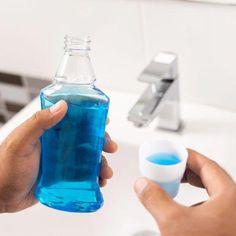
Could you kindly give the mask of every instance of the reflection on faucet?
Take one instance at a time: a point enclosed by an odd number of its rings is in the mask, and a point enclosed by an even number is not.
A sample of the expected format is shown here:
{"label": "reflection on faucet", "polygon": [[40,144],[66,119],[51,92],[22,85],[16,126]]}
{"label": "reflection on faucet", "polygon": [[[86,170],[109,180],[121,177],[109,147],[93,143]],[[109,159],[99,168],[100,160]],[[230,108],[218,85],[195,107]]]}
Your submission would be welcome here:
{"label": "reflection on faucet", "polygon": [[177,70],[177,54],[164,52],[158,54],[154,58],[139,76],[138,80],[144,82],[149,83],[147,88],[129,112],[128,116],[128,120],[134,123],[135,126],[140,127],[146,126],[157,117],[159,122],[157,127],[170,130],[175,131],[179,130],[180,126],[179,96],[179,84]]}

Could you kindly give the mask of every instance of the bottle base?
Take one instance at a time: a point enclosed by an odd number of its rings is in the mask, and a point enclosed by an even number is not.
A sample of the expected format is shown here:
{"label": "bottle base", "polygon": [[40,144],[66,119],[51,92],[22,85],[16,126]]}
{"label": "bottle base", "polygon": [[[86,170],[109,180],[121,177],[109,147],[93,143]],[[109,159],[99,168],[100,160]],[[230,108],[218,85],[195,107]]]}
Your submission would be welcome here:
{"label": "bottle base", "polygon": [[74,213],[91,213],[95,212],[100,209],[103,205],[103,203],[100,204],[90,203],[76,202],[78,203],[70,203],[63,205],[53,202],[44,201],[40,199],[37,199],[40,203],[46,206],[57,210],[69,212]]}
{"label": "bottle base", "polygon": [[99,188],[97,190],[65,189],[43,188],[41,188],[36,190],[35,196],[38,201],[44,205],[54,209],[68,212],[81,213],[89,213],[94,212],[101,208],[103,204],[103,199],[100,191]]}

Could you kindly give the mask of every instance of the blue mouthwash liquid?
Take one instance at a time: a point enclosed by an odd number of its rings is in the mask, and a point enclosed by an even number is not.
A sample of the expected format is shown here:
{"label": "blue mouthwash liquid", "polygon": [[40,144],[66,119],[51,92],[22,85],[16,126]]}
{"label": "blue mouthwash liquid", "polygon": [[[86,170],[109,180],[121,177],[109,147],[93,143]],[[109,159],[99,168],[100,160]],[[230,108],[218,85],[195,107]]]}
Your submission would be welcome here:
{"label": "blue mouthwash liquid", "polygon": [[42,203],[50,207],[64,211],[75,212],[91,212],[95,211],[101,207],[103,203],[103,198],[99,188],[99,178],[101,158],[101,154],[104,143],[104,133],[107,117],[109,100],[107,96],[93,86],[83,86],[63,85],[56,89],[54,84],[50,86],[41,92],[41,105],[42,109],[51,107],[54,104],[62,99],[66,101],[68,105],[68,110],[63,120],[50,129],[45,132],[41,138],[41,162],[40,173],[38,179],[38,185],[35,194],[37,199]]}
{"label": "blue mouthwash liquid", "polygon": [[[170,165],[174,165],[180,163],[181,161],[177,155],[169,153],[157,153],[145,158],[149,161],[155,164],[167,166]],[[177,195],[181,179],[176,179],[176,180],[169,182],[158,182],[159,185],[173,198]]]}
{"label": "blue mouthwash liquid", "polygon": [[181,161],[177,155],[168,153],[156,153],[158,154],[154,154],[148,157],[147,156],[147,160],[155,164],[164,165],[173,165],[178,163],[181,162]]}

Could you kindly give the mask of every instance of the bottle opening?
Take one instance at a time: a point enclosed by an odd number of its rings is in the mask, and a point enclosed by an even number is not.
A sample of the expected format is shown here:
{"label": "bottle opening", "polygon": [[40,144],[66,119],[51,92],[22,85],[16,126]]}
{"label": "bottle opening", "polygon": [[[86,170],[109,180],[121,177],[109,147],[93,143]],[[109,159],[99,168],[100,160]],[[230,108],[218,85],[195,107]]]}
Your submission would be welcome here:
{"label": "bottle opening", "polygon": [[57,71],[56,73],[55,80],[68,83],[77,83],[87,85],[93,84],[95,80],[95,77],[88,51],[90,50],[90,41],[91,43],[90,37],[81,38],[68,36],[65,36],[64,40],[65,44],[65,51]]}
{"label": "bottle opening", "polygon": [[65,39],[65,48],[64,46],[65,51],[82,50],[90,50],[90,46],[91,40],[89,36],[82,38],[78,37],[74,37],[66,35],[64,39]]}

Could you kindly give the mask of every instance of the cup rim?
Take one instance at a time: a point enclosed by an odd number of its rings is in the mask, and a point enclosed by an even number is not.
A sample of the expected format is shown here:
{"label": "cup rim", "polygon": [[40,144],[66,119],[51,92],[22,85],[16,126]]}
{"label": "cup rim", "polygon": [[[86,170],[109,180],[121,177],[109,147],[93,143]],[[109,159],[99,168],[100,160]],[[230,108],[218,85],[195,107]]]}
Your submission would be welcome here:
{"label": "cup rim", "polygon": [[[144,161],[148,163],[152,166],[159,166],[163,168],[169,168],[174,167],[185,164],[187,163],[188,155],[188,151],[186,147],[185,149],[185,146],[178,142],[174,141],[172,141],[164,139],[151,139],[153,140],[148,140],[141,144],[141,146],[139,148],[139,157],[140,161]],[[179,163],[168,165],[162,165],[157,163],[157,164],[152,162],[146,159],[148,158],[143,156],[142,157],[141,152],[145,145],[147,145],[151,143],[160,143],[162,142],[167,143],[177,147],[185,154],[179,158],[181,159]],[[152,154],[161,153],[159,152],[155,152]],[[150,155],[152,155],[151,153]]]}

